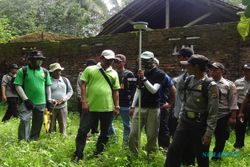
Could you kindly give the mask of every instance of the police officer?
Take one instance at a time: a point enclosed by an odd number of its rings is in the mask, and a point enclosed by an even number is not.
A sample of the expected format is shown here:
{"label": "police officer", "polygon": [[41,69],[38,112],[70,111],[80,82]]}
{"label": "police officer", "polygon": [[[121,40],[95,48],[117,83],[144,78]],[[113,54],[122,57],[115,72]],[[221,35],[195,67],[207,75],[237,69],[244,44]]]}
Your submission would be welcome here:
{"label": "police officer", "polygon": [[[238,99],[238,104],[239,108],[240,108],[247,93],[248,88],[249,90],[250,78],[250,64],[245,64],[242,69],[243,69],[244,76],[241,78],[236,80],[235,83],[237,91]],[[244,146],[244,142],[246,129],[247,123],[247,117],[249,117],[249,114],[246,114],[244,118],[242,116],[242,119],[237,119],[236,122],[235,128],[236,140],[234,144],[235,151],[240,149]],[[241,112],[247,113],[247,111],[245,111],[250,109],[246,107],[244,107],[244,111]],[[237,112],[237,117],[239,117],[239,112]]]}
{"label": "police officer", "polygon": [[210,73],[212,78],[213,78],[217,85],[219,90],[219,107],[217,121],[217,125],[215,131],[215,146],[213,150],[213,155],[212,159],[215,160],[219,160],[221,159],[221,155],[224,149],[226,141],[229,137],[230,131],[229,133],[229,128],[228,124],[231,123],[235,123],[236,119],[236,111],[238,110],[237,101],[237,93],[235,84],[233,82],[226,79],[222,76],[224,72],[225,68],[224,65],[218,62],[214,62],[210,67]]}
{"label": "police officer", "polygon": [[194,54],[186,61],[181,61],[181,65],[187,65],[187,70],[190,75],[185,82],[184,91],[184,103],[182,109],[183,114],[180,119],[172,142],[169,148],[165,165],[167,167],[179,167],[181,164],[181,157],[183,153],[185,147],[188,145],[192,146],[194,149],[195,156],[200,167],[205,167],[209,166],[209,147],[212,135],[216,126],[217,119],[218,103],[218,95],[216,83],[212,81],[207,77],[205,72],[209,61],[207,57],[200,55]]}

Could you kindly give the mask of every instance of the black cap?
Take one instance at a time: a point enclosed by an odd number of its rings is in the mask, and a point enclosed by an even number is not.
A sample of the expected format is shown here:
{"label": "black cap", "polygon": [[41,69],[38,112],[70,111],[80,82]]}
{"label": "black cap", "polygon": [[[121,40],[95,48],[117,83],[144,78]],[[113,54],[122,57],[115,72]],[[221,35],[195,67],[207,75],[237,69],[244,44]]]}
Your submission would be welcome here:
{"label": "black cap", "polygon": [[85,63],[86,68],[87,67],[92,65],[96,65],[97,63],[95,59],[87,59]]}
{"label": "black cap", "polygon": [[180,61],[180,64],[185,65],[191,64],[194,65],[198,64],[199,65],[207,65],[209,63],[209,59],[206,57],[202,55],[196,54],[192,55],[187,61]]}
{"label": "black cap", "polygon": [[186,47],[179,50],[179,51],[172,54],[174,56],[180,56],[191,57],[194,53],[193,49],[190,48],[190,47]]}
{"label": "black cap", "polygon": [[209,67],[212,68],[212,67],[224,70],[225,68],[223,64],[219,62],[214,62],[211,64],[209,64]]}
{"label": "black cap", "polygon": [[45,60],[45,58],[42,53],[42,52],[38,50],[34,50],[30,52],[28,58],[28,60],[32,60],[37,59]]}
{"label": "black cap", "polygon": [[250,70],[250,63],[246,63],[248,64],[244,64],[242,67],[243,71],[245,69]]}
{"label": "black cap", "polygon": [[9,69],[18,69],[19,68],[17,64],[11,64],[9,67]]}

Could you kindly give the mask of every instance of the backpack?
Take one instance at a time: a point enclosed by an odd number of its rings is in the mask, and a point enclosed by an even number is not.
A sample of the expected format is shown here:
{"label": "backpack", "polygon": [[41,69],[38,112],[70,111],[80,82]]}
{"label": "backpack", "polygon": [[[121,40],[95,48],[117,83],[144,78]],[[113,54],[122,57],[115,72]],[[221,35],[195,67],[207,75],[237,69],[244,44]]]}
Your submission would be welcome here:
{"label": "backpack", "polygon": [[66,88],[66,93],[70,92],[69,91],[69,87],[66,77],[61,76],[63,80],[64,84],[65,82]]}
{"label": "backpack", "polygon": [[15,85],[14,82],[16,77],[8,75],[12,78],[11,79],[8,83],[8,85],[13,93],[16,93]]}

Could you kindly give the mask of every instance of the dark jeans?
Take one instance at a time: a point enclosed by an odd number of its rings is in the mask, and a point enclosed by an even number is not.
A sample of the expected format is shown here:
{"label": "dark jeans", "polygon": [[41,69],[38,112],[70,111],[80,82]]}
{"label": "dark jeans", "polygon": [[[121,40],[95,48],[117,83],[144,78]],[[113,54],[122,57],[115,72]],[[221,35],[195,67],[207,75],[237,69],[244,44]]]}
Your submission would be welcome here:
{"label": "dark jeans", "polygon": [[18,104],[18,97],[8,97],[7,99],[7,103],[8,107],[6,112],[3,118],[2,117],[2,122],[4,122],[8,120],[13,116],[14,117],[18,117],[18,112],[17,108]]}
{"label": "dark jeans", "polygon": [[[77,108],[78,108],[79,115],[80,113],[80,119],[82,114],[83,115],[85,116],[89,113],[84,112],[83,113],[81,100],[78,96],[77,100],[78,102]],[[98,133],[98,121],[99,123],[98,119],[94,119],[96,120],[93,120],[93,123],[91,129],[91,133],[93,134],[94,133]]]}
{"label": "dark jeans", "polygon": [[91,128],[93,123],[93,120],[100,120],[100,131],[101,131],[96,144],[96,148],[95,153],[99,154],[100,153],[104,151],[104,147],[108,140],[108,132],[111,121],[112,120],[113,112],[88,112],[90,113],[84,116],[82,114],[80,121],[80,125],[78,131],[78,133],[76,139],[76,148],[75,155],[79,157],[79,158],[83,158],[83,153],[86,143],[87,135]]}
{"label": "dark jeans", "polygon": [[168,110],[162,109],[161,108],[160,115],[160,124],[158,136],[158,143],[159,147],[161,147],[165,149],[167,149],[169,145],[170,141],[170,135],[169,131],[168,122],[169,115]]}
{"label": "dark jeans", "polygon": [[[237,148],[242,148],[244,145],[245,136],[247,124],[249,122],[250,118],[250,108],[248,105],[246,111],[245,110],[246,115],[243,121],[245,122],[240,122],[239,118],[238,120],[237,118],[236,120],[235,130],[236,140],[234,144],[234,147]],[[240,109],[241,104],[238,104],[238,105]],[[237,113],[237,117],[239,113],[239,112],[238,110]]]}
{"label": "dark jeans", "polygon": [[170,136],[174,136],[175,131],[178,123],[177,120],[178,119],[174,117],[174,114],[172,110],[169,115],[168,124],[168,125]]}
{"label": "dark jeans", "polygon": [[189,124],[182,121],[178,124],[176,131],[174,135],[173,141],[170,145],[168,151],[166,160],[165,165],[165,167],[180,167],[183,155],[184,153],[185,155],[185,148],[189,147],[194,149],[195,157],[197,158],[198,166],[201,167],[208,167],[209,165],[209,157],[203,155],[206,154],[209,152],[209,145],[203,145],[201,141],[202,136],[203,136],[206,129],[207,128],[200,124],[198,124],[194,126]]}
{"label": "dark jeans", "polygon": [[215,146],[213,150],[213,156],[216,158],[221,158],[221,154],[223,151],[225,146],[226,140],[228,140],[230,134],[229,129],[228,123],[229,115],[228,115],[221,118],[217,121],[217,125],[215,131]]}

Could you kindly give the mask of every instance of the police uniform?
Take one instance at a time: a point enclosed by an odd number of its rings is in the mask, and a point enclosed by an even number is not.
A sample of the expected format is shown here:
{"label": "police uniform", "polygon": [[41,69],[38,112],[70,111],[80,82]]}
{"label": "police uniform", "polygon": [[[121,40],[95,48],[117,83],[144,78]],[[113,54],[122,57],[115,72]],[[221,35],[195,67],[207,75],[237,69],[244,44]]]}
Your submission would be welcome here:
{"label": "police uniform", "polygon": [[[211,137],[213,133],[216,126],[217,119],[218,103],[218,93],[216,83],[212,81],[206,76],[199,80],[196,80],[195,76],[191,76],[186,79],[185,89],[184,102],[182,110],[183,113],[178,125],[172,142],[169,148],[165,165],[167,167],[179,167],[181,164],[181,158],[184,152],[184,148],[191,145],[194,150],[195,154],[199,166],[204,167],[209,166],[209,157],[207,156],[209,151],[209,145],[202,144],[202,137],[204,136]],[[199,65],[199,62],[204,63],[206,56],[205,58],[198,56],[193,55],[190,58],[187,62],[191,64],[194,63]],[[209,83],[206,88],[206,95],[204,95],[205,89],[205,83]],[[197,60],[190,60],[190,59],[199,59]]]}
{"label": "police uniform", "polygon": [[[237,119],[236,121],[235,130],[236,140],[234,144],[234,148],[242,148],[244,145],[245,134],[246,130],[247,122],[247,118],[245,118],[244,122],[239,122],[241,121]],[[237,92],[238,99],[238,103],[239,109],[243,102],[248,90],[250,87],[250,81],[246,81],[244,77],[241,78],[235,81],[235,84]],[[247,116],[249,121],[249,113]],[[249,111],[249,106],[248,109]],[[237,114],[238,116],[238,111]]]}
{"label": "police uniform", "polygon": [[221,158],[221,154],[224,149],[225,143],[226,141],[229,137],[229,133],[228,120],[232,111],[238,110],[237,101],[237,93],[235,84],[233,82],[221,77],[221,79],[217,82],[216,83],[219,90],[219,108],[217,118],[218,119],[217,124],[215,131],[215,146],[213,150],[213,158],[211,159],[219,159]]}

